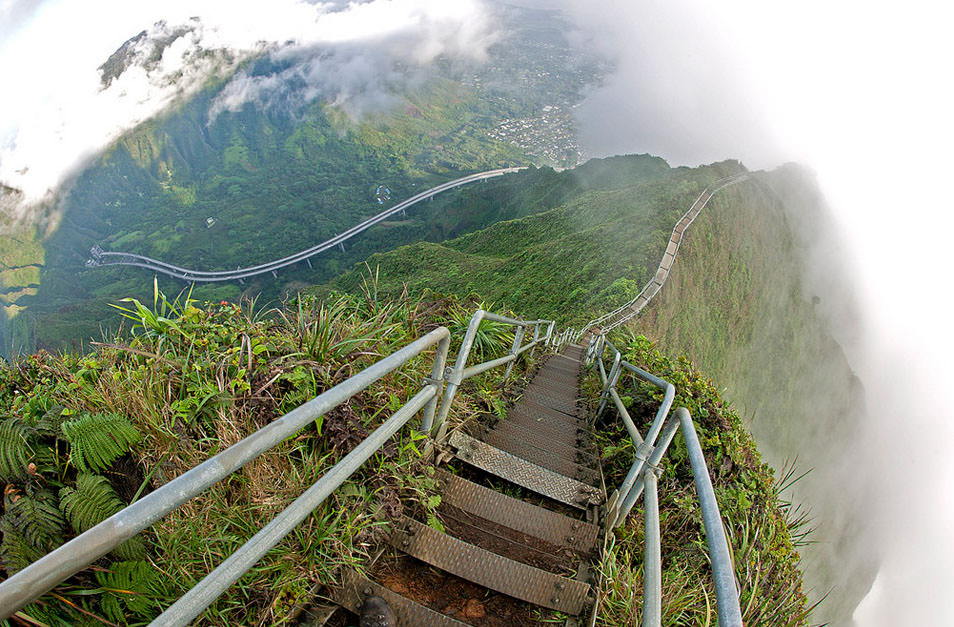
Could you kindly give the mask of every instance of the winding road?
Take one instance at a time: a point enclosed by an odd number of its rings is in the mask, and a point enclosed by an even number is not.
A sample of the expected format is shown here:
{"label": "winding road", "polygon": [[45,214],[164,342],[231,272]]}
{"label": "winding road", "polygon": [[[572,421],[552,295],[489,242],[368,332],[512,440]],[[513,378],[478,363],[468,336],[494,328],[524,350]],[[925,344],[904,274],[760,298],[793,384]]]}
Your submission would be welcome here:
{"label": "winding road", "polygon": [[511,167],[492,170],[473,174],[435,186],[387,209],[312,247],[293,254],[264,264],[228,271],[202,271],[185,268],[133,253],[103,251],[97,245],[91,250],[92,258],[85,263],[89,268],[115,265],[134,266],[190,282],[217,282],[238,280],[270,272],[275,275],[278,270],[303,261],[333,247],[341,245],[346,241],[387,218],[417,203],[431,198],[439,193],[468,184],[516,172],[526,168],[520,167]]}

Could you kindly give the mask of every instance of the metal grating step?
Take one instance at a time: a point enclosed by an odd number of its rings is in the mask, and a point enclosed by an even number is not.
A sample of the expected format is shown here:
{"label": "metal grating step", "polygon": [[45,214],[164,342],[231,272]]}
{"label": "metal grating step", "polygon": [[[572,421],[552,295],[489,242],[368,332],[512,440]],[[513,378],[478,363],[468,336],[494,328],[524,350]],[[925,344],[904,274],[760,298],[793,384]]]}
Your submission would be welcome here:
{"label": "metal grating step", "polygon": [[[565,459],[573,460],[586,467],[594,467],[598,461],[598,457],[594,454],[588,446],[582,447],[575,443],[569,444],[557,441],[540,433],[535,428],[531,428],[506,420],[496,422],[491,431],[499,433],[506,436],[519,438],[537,447],[551,452],[555,455]],[[487,441],[485,437],[480,438]]]}
{"label": "metal grating step", "polygon": [[582,409],[575,407],[563,409],[546,405],[532,398],[522,397],[515,406],[523,406],[533,411],[542,410],[549,410],[550,413],[555,412],[562,415],[564,419],[575,422],[582,418],[583,413]]}
{"label": "metal grating step", "polygon": [[506,420],[506,423],[523,427],[524,429],[532,431],[540,436],[569,447],[576,448],[581,446],[581,442],[586,442],[586,434],[581,430],[564,425],[554,424],[546,421],[538,420],[534,420],[527,417],[513,416]]}
{"label": "metal grating step", "polygon": [[435,475],[442,489],[442,502],[453,506],[490,521],[544,541],[571,549],[582,554],[589,554],[596,549],[599,528],[596,526],[508,496],[444,471],[438,470]]}
{"label": "metal grating step", "polygon": [[554,472],[456,431],[450,438],[450,444],[458,449],[456,455],[459,459],[511,482],[560,502],[582,509],[590,505],[600,505],[605,499],[602,491],[587,484]]}
{"label": "metal grating step", "polygon": [[402,527],[393,533],[391,540],[393,546],[422,561],[462,578],[509,596],[531,603],[577,616],[582,611],[591,588],[588,584],[556,575],[498,555],[444,534],[405,516],[399,523]]}
{"label": "metal grating step", "polygon": [[577,416],[580,409],[574,400],[569,400],[563,399],[539,390],[533,390],[527,389],[522,394],[518,403],[524,400],[570,415]]}
{"label": "metal grating step", "polygon": [[599,474],[593,469],[582,466],[571,460],[558,456],[551,452],[528,443],[518,438],[508,437],[504,434],[492,431],[481,438],[484,442],[525,460],[566,476],[572,477],[580,481],[594,486],[599,478]]}
{"label": "metal grating step", "polygon": [[424,625],[436,627],[467,627],[467,624],[423,606],[394,592],[366,578],[353,570],[348,570],[344,573],[341,587],[332,588],[332,598],[336,603],[357,614],[367,597],[375,595],[384,599],[394,612],[400,626],[413,626]]}
{"label": "metal grating step", "polygon": [[529,401],[525,403],[519,403],[507,410],[507,419],[525,422],[532,424],[544,423],[574,431],[588,432],[588,426],[586,422],[552,409],[532,404]]}

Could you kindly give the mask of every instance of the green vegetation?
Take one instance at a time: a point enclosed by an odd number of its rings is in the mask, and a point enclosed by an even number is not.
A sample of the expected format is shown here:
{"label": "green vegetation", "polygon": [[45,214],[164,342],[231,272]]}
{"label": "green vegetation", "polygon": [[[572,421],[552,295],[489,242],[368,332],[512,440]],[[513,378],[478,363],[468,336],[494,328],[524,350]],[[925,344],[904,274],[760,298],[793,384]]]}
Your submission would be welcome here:
{"label": "green vegetation", "polygon": [[[805,516],[779,497],[792,478],[790,473],[776,479],[771,468],[762,462],[754,442],[739,417],[719,395],[711,381],[696,370],[685,357],[675,361],[664,356],[644,337],[625,333],[616,338],[626,360],[674,384],[677,394],[673,407],[685,406],[693,417],[714,486],[734,560],[744,624],[754,626],[799,626],[807,624],[809,609],[803,592],[797,547],[804,543],[808,529]],[[681,436],[677,436],[663,459],[659,483],[663,576],[663,614],[667,625],[710,625],[716,623],[715,598],[701,517],[686,448]],[[624,525],[615,531],[600,569],[605,581],[598,624],[610,626],[638,624],[641,602],[644,529],[641,507],[636,507]],[[606,485],[617,486],[623,481],[636,452],[622,423],[610,407],[596,424]],[[621,379],[618,388],[641,433],[647,433],[662,395],[656,387],[642,382],[627,372]],[[595,375],[588,378],[591,399],[599,394],[600,383]]]}
{"label": "green vegetation", "polygon": [[[0,562],[8,576],[138,498],[440,324],[459,327],[476,304],[456,301],[385,300],[368,280],[364,293],[323,302],[302,298],[287,309],[256,311],[252,303],[199,305],[186,295],[168,301],[155,286],[151,307],[130,299],[118,307],[131,324],[129,332],[98,345],[91,353],[54,356],[41,351],[0,374],[0,477],[7,483],[0,522]],[[419,389],[421,379],[430,373],[430,355],[424,355],[326,415],[30,605],[19,617],[49,625],[144,624],[253,535]],[[289,624],[322,583],[333,582],[344,564],[360,567],[387,534],[390,518],[417,508],[436,525],[434,486],[421,461],[422,435],[406,428],[220,599],[199,623],[208,625]],[[500,372],[491,372],[464,386],[450,418],[456,422],[493,407]],[[505,330],[491,325],[483,329],[482,349],[491,355],[510,346]]]}
{"label": "green vegetation", "polygon": [[[676,221],[709,182],[741,168],[736,161],[693,169],[671,169],[659,158],[642,155],[591,161],[577,169],[557,173],[547,170],[525,173],[520,181],[525,192],[509,198],[508,211],[527,217],[501,221],[485,229],[440,243],[422,242],[371,256],[366,263],[380,272],[382,291],[399,295],[406,287],[413,295],[426,289],[461,296],[475,292],[531,317],[556,316],[560,322],[579,324],[634,297],[655,270]],[[355,290],[359,286],[363,265],[331,282],[325,289]],[[474,190],[461,190],[462,203],[483,205],[505,195],[493,193],[496,182],[486,184],[491,191],[476,202],[467,198]]]}

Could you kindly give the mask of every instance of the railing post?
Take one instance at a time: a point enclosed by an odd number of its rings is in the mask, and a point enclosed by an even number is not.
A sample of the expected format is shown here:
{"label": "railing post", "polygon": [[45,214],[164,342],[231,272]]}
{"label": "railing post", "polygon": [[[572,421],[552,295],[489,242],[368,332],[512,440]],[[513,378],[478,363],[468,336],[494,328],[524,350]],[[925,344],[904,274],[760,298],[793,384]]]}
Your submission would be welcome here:
{"label": "railing post", "polygon": [[645,525],[645,536],[643,594],[643,608],[642,627],[659,627],[661,623],[661,547],[659,523],[659,506],[658,501],[657,478],[652,468],[648,468],[643,474],[643,483],[645,487],[644,509]]}
{"label": "railing post", "polygon": [[507,380],[512,372],[513,367],[517,357],[517,352],[522,343],[525,332],[525,327],[519,325],[514,333],[514,339],[510,354],[515,358],[507,366],[503,379],[505,381]]}
{"label": "railing post", "polygon": [[425,383],[436,386],[434,397],[429,400],[423,411],[421,430],[424,434],[429,434],[432,429],[439,396],[443,390],[445,369],[450,343],[449,335],[440,340],[436,349],[435,355],[430,378]]}
{"label": "railing post", "polygon": [[687,450],[694,477],[697,494],[702,508],[703,520],[711,561],[717,599],[718,624],[722,627],[743,627],[738,591],[732,565],[732,558],[729,550],[722,519],[703,453],[691,416],[680,408],[678,413]]}
{"label": "railing post", "polygon": [[617,351],[616,353],[613,364],[600,398],[600,402],[595,417],[597,418],[601,415],[605,408],[609,397],[609,389],[616,385],[621,372],[621,354]]}
{"label": "railing post", "polygon": [[444,424],[457,390],[461,382],[461,376],[467,361],[480,323],[486,314],[484,310],[478,309],[471,319],[454,366],[449,372],[445,372],[446,384],[436,420],[432,428],[438,430],[435,439],[440,441],[447,429]]}
{"label": "railing post", "polygon": [[[534,329],[533,338],[532,342],[534,343],[538,341],[540,332],[540,326],[542,323],[538,320],[534,325]],[[537,346],[535,344],[530,350],[528,357],[528,359],[532,359]]]}

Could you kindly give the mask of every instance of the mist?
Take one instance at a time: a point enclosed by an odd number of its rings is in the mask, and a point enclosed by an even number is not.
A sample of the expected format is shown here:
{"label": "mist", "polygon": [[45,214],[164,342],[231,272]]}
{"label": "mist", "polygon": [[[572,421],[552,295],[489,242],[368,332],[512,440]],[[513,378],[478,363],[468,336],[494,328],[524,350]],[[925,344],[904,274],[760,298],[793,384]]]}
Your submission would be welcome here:
{"label": "mist", "polygon": [[[874,559],[879,565],[875,583],[853,614],[856,626],[954,624],[954,576],[949,565],[954,561],[953,457],[947,450],[954,428],[947,392],[952,371],[947,359],[954,346],[949,313],[951,198],[944,185],[952,170],[952,95],[946,80],[954,48],[944,26],[951,23],[951,8],[923,1],[902,5],[809,2],[792,5],[739,1],[709,5],[700,2],[638,3],[603,1],[585,5],[566,1],[562,6],[587,39],[615,61],[618,71],[579,108],[583,147],[593,156],[647,150],[678,164],[692,165],[736,157],[752,168],[768,168],[795,160],[815,170],[834,219],[817,237],[806,281],[821,293],[832,293],[832,273],[853,278],[852,295],[829,302],[853,302],[860,318],[847,317],[845,308],[827,311],[834,331],[866,390],[864,432],[851,441],[817,445],[830,459],[825,477],[845,473],[843,481],[832,480],[825,494],[802,495],[819,500],[862,497],[854,540],[859,561]],[[843,576],[850,581],[854,563],[845,563]]]}

